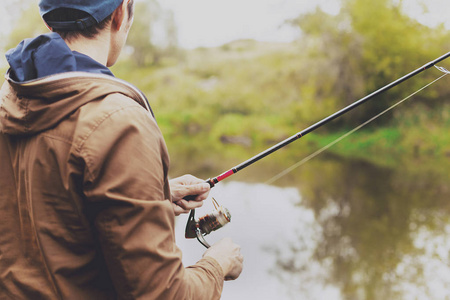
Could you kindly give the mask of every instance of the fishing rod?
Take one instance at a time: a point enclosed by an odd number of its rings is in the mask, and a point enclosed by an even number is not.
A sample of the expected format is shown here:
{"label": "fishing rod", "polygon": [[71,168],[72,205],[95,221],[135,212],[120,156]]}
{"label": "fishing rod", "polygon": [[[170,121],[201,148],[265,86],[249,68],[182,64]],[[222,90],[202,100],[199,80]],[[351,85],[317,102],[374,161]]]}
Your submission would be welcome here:
{"label": "fishing rod", "polygon": [[[284,140],[275,145],[228,170],[222,173],[216,177],[205,180],[211,188],[221,181],[225,179],[256,162],[319,128],[333,120],[390,89],[443,61],[450,56],[449,52],[402,77],[390,83],[368,95],[358,100],[338,111],[319,121],[307,128]],[[218,205],[217,201],[213,199],[216,211],[195,221],[195,209],[191,210],[186,227],[185,238],[197,238],[201,244],[208,248],[210,247],[204,238],[205,235],[222,227],[231,221],[231,215],[227,209]],[[191,201],[195,196],[189,196],[184,198]]]}

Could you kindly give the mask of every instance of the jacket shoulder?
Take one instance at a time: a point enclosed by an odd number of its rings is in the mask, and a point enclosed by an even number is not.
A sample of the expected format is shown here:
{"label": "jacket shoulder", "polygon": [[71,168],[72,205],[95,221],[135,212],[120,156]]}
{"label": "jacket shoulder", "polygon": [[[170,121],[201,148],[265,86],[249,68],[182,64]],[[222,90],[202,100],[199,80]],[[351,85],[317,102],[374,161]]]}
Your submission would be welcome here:
{"label": "jacket shoulder", "polygon": [[97,100],[91,101],[79,108],[77,115],[77,135],[74,140],[74,146],[81,147],[86,140],[95,132],[103,132],[107,135],[113,133],[112,131],[124,130],[130,127],[137,127],[153,131],[160,135],[161,133],[152,114],[133,99],[121,93],[112,93],[103,98]]}

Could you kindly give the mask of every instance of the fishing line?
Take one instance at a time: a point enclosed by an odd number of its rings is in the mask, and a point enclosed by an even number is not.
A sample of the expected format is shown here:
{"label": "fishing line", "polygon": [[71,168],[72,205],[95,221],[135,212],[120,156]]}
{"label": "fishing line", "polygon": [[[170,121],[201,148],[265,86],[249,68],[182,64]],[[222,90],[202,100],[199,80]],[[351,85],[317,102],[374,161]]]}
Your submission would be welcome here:
{"label": "fishing line", "polygon": [[383,115],[404,102],[428,87],[441,79],[450,73],[448,70],[442,67],[435,66],[438,70],[444,73],[443,75],[406,97],[388,108],[380,113],[371,118],[365,122],[339,137],[325,146],[301,160],[268,180],[263,184],[271,184],[277,180],[291,172],[295,169],[304,164],[318,155],[331,147],[342,140],[360,129]]}

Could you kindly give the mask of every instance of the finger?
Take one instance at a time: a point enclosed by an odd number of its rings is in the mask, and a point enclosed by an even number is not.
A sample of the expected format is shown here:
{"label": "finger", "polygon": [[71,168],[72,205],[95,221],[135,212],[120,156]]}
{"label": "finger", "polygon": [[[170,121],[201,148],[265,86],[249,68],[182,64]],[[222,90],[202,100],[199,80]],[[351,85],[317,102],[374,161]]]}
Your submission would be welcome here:
{"label": "finger", "polygon": [[208,183],[203,182],[199,184],[188,185],[190,186],[185,186],[185,189],[183,189],[184,194],[181,198],[192,201],[193,200],[197,201],[201,201],[206,200],[208,196],[210,191],[210,187]]}
{"label": "finger", "polygon": [[180,200],[176,202],[175,203],[175,204],[186,210],[189,210],[201,207],[203,204],[203,202],[201,201],[192,201]]}
{"label": "finger", "polygon": [[196,197],[207,194],[210,190],[210,186],[208,183],[202,182],[203,183],[199,183],[190,185],[187,186],[188,193],[189,191],[188,195],[199,195]]}
{"label": "finger", "polygon": [[180,216],[179,215],[184,213],[188,213],[190,210],[183,209],[183,208],[179,206],[174,203],[172,203],[174,212],[176,216]]}
{"label": "finger", "polygon": [[184,182],[191,184],[203,183],[206,181],[190,174],[185,174],[187,175],[184,175],[180,178],[183,178]]}

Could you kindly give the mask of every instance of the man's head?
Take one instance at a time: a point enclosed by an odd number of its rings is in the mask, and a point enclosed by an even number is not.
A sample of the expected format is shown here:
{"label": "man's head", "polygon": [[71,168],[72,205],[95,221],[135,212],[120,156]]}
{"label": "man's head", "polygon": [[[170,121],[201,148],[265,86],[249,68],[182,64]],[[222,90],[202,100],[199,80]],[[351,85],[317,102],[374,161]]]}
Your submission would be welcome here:
{"label": "man's head", "polygon": [[[78,0],[41,0],[39,3],[40,13],[43,18],[52,29],[58,31],[75,31],[84,30],[88,27],[95,25],[101,22],[111,14],[124,0],[86,0],[82,1]],[[72,16],[66,13],[71,11],[76,15]],[[63,12],[64,16],[58,15],[55,12]],[[82,15],[85,15],[79,19],[78,17]]]}
{"label": "man's head", "polygon": [[114,53],[110,65],[114,63],[126,39],[127,35],[132,23],[133,13],[133,0],[39,0],[40,13],[44,21],[51,30],[60,34],[62,38],[69,42],[73,42],[80,38],[92,39],[96,38],[98,34],[107,30],[112,34],[112,49]]}

